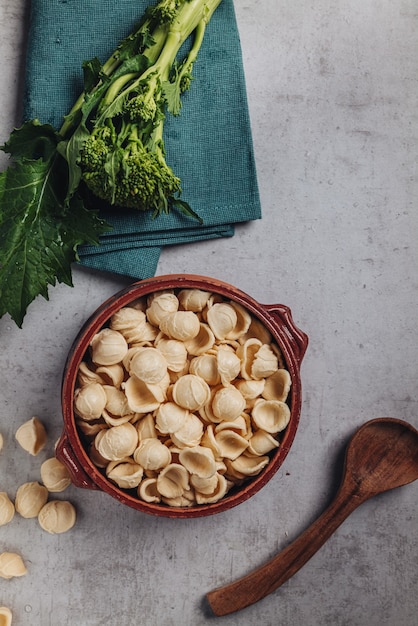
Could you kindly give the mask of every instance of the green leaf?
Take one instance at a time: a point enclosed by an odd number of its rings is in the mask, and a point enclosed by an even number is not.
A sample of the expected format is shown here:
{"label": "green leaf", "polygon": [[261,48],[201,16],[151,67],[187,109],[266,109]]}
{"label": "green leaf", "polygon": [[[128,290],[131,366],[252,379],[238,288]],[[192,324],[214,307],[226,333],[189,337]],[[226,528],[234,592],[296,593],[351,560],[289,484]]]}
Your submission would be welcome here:
{"label": "green leaf", "polygon": [[196,220],[201,224],[203,224],[203,220],[191,207],[187,202],[179,198],[172,198],[171,203],[172,207],[177,209],[179,212],[188,217],[190,217]]}
{"label": "green leaf", "polygon": [[48,286],[60,282],[72,285],[71,270],[71,263],[77,259],[77,246],[83,243],[98,244],[100,234],[108,230],[108,226],[98,218],[96,213],[85,208],[79,196],[74,196],[67,211],[64,206],[64,195],[62,182],[66,167],[65,161],[59,155],[48,161],[39,160],[35,161],[21,160],[0,174],[0,317],[8,312],[20,328],[29,305],[39,294],[48,300]]}
{"label": "green leaf", "polygon": [[103,77],[102,67],[101,63],[97,57],[95,57],[88,61],[84,61],[82,65],[83,73],[83,82],[84,90],[87,94],[98,84]]}
{"label": "green leaf", "polygon": [[65,201],[67,204],[70,199],[78,188],[82,175],[78,162],[81,150],[85,141],[90,135],[84,123],[80,123],[76,130],[72,135],[69,140],[61,141],[57,146],[58,153],[66,159],[68,166],[68,186]]}
{"label": "green leaf", "polygon": [[124,150],[119,147],[116,148],[107,154],[106,160],[104,164],[104,170],[107,174],[104,184],[108,189],[112,191],[112,203],[116,202],[115,201],[115,196],[117,189],[118,182],[117,184],[118,175],[124,163]]}
{"label": "green leaf", "polygon": [[169,80],[162,82],[162,91],[167,105],[167,109],[172,115],[176,116],[180,115],[182,104],[181,97],[184,92],[190,89],[191,82],[194,80],[192,73],[193,62],[192,64],[187,57],[182,63],[178,63],[175,61],[171,69]]}
{"label": "green leaf", "polygon": [[148,9],[135,27],[132,33],[119,44],[117,51],[121,59],[130,58],[142,50],[143,51],[150,48],[154,45],[155,41],[150,30],[150,23],[148,18],[150,17],[150,12]]}
{"label": "green leaf", "polygon": [[164,81],[162,84],[162,91],[164,99],[166,103],[168,112],[175,116],[179,116],[182,108],[181,95],[180,82],[176,80],[172,81]]}
{"label": "green leaf", "polygon": [[36,119],[24,123],[20,128],[13,130],[8,140],[1,148],[5,152],[16,158],[36,159],[41,158],[48,160],[54,153],[59,140],[59,136],[54,127],[47,124],[42,124]]}
{"label": "green leaf", "polygon": [[142,54],[138,54],[127,59],[116,69],[112,75],[111,80],[112,82],[117,79],[126,74],[131,73],[136,73],[140,75],[150,66],[150,62],[148,58]]}

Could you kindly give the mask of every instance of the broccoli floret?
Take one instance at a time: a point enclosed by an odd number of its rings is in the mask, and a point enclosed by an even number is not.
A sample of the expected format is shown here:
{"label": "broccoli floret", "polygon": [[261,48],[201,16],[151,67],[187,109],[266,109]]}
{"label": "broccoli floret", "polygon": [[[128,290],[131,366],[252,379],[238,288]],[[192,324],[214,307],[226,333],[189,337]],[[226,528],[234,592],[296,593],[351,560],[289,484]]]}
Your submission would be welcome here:
{"label": "broccoli floret", "polygon": [[95,129],[92,133],[86,140],[83,145],[80,155],[80,159],[84,164],[88,164],[88,169],[91,171],[99,170],[105,164],[109,151],[109,147],[112,142],[111,132],[108,126],[99,129]]}
{"label": "broccoli floret", "polygon": [[138,145],[136,149],[132,149],[131,153],[123,160],[119,174],[119,184],[116,192],[115,203],[124,206],[141,210],[153,210],[155,214],[168,213],[170,209],[170,201],[174,200],[174,196],[181,192],[181,181],[166,163],[164,157],[155,152],[149,152],[143,147]]}
{"label": "broccoli floret", "polygon": [[150,12],[151,16],[157,20],[160,24],[164,24],[171,23],[175,18],[177,14],[179,8],[183,2],[183,0],[162,0],[152,8]]}
{"label": "broccoli floret", "polygon": [[127,113],[131,121],[152,122],[156,118],[158,109],[157,103],[153,97],[148,97],[144,94],[139,94],[128,101],[126,108]]}
{"label": "broccoli floret", "polygon": [[164,116],[164,101],[162,100],[161,81],[159,74],[155,71],[141,80],[136,89],[129,89],[129,97],[124,108],[130,120],[139,124],[144,123],[145,127],[147,122],[154,122],[156,125]]}
{"label": "broccoli floret", "polygon": [[166,163],[163,145],[160,136],[162,125],[160,124],[148,145],[144,145],[138,134],[138,128],[129,123],[116,131],[111,121],[105,127],[98,129],[86,140],[80,153],[80,163],[83,173],[83,179],[92,192],[98,197],[113,205],[145,211],[152,210],[155,214],[168,213],[176,196],[181,193],[181,181]]}

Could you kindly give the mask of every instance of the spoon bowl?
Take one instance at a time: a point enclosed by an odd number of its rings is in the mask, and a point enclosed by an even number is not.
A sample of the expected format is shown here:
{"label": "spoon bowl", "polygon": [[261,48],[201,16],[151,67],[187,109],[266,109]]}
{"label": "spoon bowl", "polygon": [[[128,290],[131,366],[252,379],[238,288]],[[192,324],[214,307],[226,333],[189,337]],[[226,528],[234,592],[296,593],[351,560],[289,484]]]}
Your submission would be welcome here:
{"label": "spoon bowl", "polygon": [[262,566],[237,581],[209,592],[206,597],[212,610],[216,615],[225,615],[241,609],[258,601],[276,589],[297,572],[319,549],[348,516],[353,511],[366,500],[378,494],[410,483],[418,479],[418,432],[410,423],[394,418],[378,418],[369,421],[359,428],[351,439],[347,448],[342,482],[332,502],[316,521],[285,549]]}
{"label": "spoon bowl", "polygon": [[378,418],[365,423],[354,435],[351,440],[346,452],[345,471],[346,477],[342,483],[351,481],[358,486],[357,496],[366,499],[385,491],[405,485],[418,479],[418,431],[411,425],[406,422],[392,418]]}

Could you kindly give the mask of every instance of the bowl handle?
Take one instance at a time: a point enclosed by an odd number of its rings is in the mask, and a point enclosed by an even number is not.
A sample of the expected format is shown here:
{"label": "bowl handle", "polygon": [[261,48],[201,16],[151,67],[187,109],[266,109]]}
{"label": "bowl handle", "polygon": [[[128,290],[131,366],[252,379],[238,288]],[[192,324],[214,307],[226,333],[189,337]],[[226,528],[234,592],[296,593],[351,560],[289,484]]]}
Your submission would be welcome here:
{"label": "bowl handle", "polygon": [[298,363],[300,365],[307,349],[309,340],[307,335],[294,324],[290,308],[284,305],[278,304],[273,304],[271,305],[264,305],[265,310],[277,321],[279,322],[281,327],[290,343]]}
{"label": "bowl handle", "polygon": [[57,444],[55,452],[56,457],[66,466],[70,474],[73,484],[78,487],[89,489],[98,490],[99,488],[81,466],[76,457],[67,435],[64,431]]}

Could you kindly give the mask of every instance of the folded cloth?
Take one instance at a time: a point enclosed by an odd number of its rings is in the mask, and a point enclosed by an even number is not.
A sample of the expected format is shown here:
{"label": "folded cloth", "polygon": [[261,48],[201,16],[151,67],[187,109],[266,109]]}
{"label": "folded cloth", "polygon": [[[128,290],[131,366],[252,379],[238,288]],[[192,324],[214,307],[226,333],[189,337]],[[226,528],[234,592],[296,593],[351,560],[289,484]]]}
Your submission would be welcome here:
{"label": "folded cloth", "polygon": [[[234,235],[234,224],[260,218],[261,214],[241,49],[233,0],[222,0],[207,28],[203,44],[194,67],[191,89],[182,96],[183,106],[179,117],[167,116],[164,136],[167,162],[182,181],[182,197],[203,220],[203,225],[175,211],[153,219],[151,212],[119,211],[103,212],[103,216],[114,228],[101,237],[101,246],[79,246],[80,263],[96,269],[124,274],[137,280],[155,275],[162,246]],[[82,89],[82,61],[97,56],[103,63],[123,38],[127,36],[152,0],[32,0],[27,53],[24,112],[24,120],[37,118],[58,128]]]}

